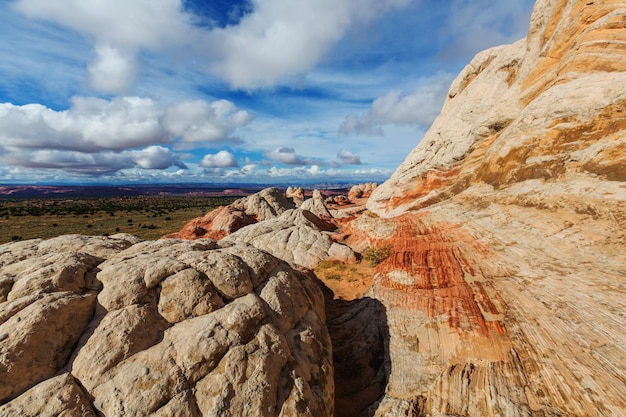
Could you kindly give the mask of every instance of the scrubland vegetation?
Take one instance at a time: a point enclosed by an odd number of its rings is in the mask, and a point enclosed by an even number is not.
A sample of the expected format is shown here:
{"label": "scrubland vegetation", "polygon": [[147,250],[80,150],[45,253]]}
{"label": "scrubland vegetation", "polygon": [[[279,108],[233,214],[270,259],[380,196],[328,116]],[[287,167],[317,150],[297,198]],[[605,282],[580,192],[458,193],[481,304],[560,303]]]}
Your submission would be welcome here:
{"label": "scrubland vegetation", "polygon": [[117,233],[128,233],[143,239],[154,239],[181,229],[183,225],[193,218],[203,215],[219,206],[231,204],[237,197],[156,196],[89,198],[73,199],[69,198],[55,199],[48,198],[32,199],[0,199],[0,244],[15,241],[36,238],[48,238],[64,234],[109,235]]}

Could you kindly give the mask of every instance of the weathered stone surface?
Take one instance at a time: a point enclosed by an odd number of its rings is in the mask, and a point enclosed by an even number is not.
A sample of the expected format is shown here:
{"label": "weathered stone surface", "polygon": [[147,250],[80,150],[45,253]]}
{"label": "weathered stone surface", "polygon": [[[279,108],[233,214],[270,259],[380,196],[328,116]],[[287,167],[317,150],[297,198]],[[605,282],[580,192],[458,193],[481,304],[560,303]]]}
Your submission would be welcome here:
{"label": "weathered stone surface", "polygon": [[237,241],[249,243],[258,248],[266,251],[288,262],[310,268],[315,267],[320,261],[332,259],[350,263],[356,262],[356,254],[347,246],[333,241],[327,232],[335,228],[331,225],[321,220],[312,213],[305,210],[298,209],[288,211],[279,217],[246,227],[229,236],[225,240],[231,242]]}
{"label": "weathered stone surface", "polygon": [[97,289],[97,286],[86,277],[89,271],[102,262],[102,259],[83,253],[52,253],[39,257],[35,263],[32,258],[3,267],[1,272],[3,279],[12,281],[11,289],[6,296],[7,301],[12,301],[22,297],[44,293],[69,291],[78,294],[87,289]]}
{"label": "weathered stone surface", "polygon": [[494,48],[477,55],[452,85],[441,115],[388,182],[375,189],[366,206],[373,213],[350,223],[351,235],[373,247],[391,245],[391,255],[377,267],[377,277],[369,295],[384,304],[388,322],[390,365],[385,397],[370,411],[377,416],[417,415],[506,416],[594,416],[621,415],[626,408],[624,389],[626,332],[624,276],[626,269],[626,188],[624,184],[625,90],[614,87],[625,82],[623,46],[626,36],[624,3],[611,1],[539,0],[534,10],[529,37],[512,45]]}
{"label": "weathered stone surface", "polygon": [[453,83],[442,111],[422,140],[388,181],[376,190],[368,202],[368,209],[382,216],[398,214],[410,209],[423,207],[460,192],[474,184],[485,183],[499,187],[534,179],[553,181],[578,173],[591,177],[600,176],[613,181],[626,181],[621,155],[625,152],[626,118],[622,115],[626,105],[626,92],[613,86],[623,84],[626,78],[623,44],[626,39],[626,31],[623,23],[624,7],[621,2],[607,1],[590,3],[578,0],[540,0],[536,5],[528,37],[512,45],[497,47],[478,54]]}
{"label": "weathered stone surface", "polygon": [[58,416],[72,416],[95,417],[97,416],[88,397],[69,373],[64,374],[49,379],[37,385],[25,393],[0,407],[0,416],[5,417],[12,417],[16,416],[25,417]]}
{"label": "weathered stone surface", "polygon": [[46,240],[36,239],[9,243],[0,245],[0,268],[6,265],[15,263],[39,255],[43,255],[51,253],[84,253],[101,258],[105,258],[122,250],[127,248],[141,240],[128,234],[117,234],[107,237],[98,236],[66,235],[60,236]]}
{"label": "weathered stone surface", "polygon": [[165,238],[188,239],[198,239],[202,238],[218,240],[241,228],[254,223],[276,217],[287,210],[295,208],[295,202],[285,197],[278,188],[267,188],[255,194],[245,197],[234,202],[230,206],[221,207],[191,221],[185,225],[181,231],[165,236]]}
{"label": "weathered stone surface", "polygon": [[73,348],[92,316],[95,298],[93,294],[83,296],[65,292],[59,292],[45,295],[21,309],[0,325],[0,402],[5,402],[15,397],[34,385],[52,376],[65,365],[72,352]]}
{"label": "weathered stone surface", "polygon": [[291,415],[332,416],[334,391],[331,343],[325,323],[323,297],[318,286],[307,276],[267,253],[246,244],[225,243],[222,247],[212,240],[185,241],[166,239],[119,247],[117,253],[106,249],[106,259],[83,253],[48,253],[40,250],[41,240],[17,246],[32,255],[30,259],[12,258],[0,267],[0,273],[11,282],[6,301],[0,303],[0,398],[2,415],[96,415],[112,416],[177,415]]}
{"label": "weathered stone surface", "polygon": [[347,196],[350,201],[356,201],[360,199],[369,198],[374,190],[378,187],[378,183],[372,182],[364,183],[352,186]]}
{"label": "weathered stone surface", "polygon": [[302,187],[295,187],[289,186],[291,187],[288,187],[285,193],[285,197],[292,200],[296,206],[296,207],[300,207],[300,206],[305,199],[304,190]]}
{"label": "weathered stone surface", "polygon": [[333,216],[331,215],[324,202],[325,197],[318,190],[314,190],[312,198],[306,200],[300,205],[300,209],[307,210],[311,212],[321,219],[328,220],[332,219]]}

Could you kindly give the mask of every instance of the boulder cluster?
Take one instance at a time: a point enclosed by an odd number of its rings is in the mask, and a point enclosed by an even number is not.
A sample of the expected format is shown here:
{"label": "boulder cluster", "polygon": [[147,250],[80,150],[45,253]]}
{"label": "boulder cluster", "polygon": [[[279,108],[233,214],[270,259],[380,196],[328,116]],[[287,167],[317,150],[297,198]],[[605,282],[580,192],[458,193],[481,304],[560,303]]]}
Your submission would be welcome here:
{"label": "boulder cluster", "polygon": [[38,240],[1,245],[0,250],[0,276],[3,300],[0,307],[0,416],[78,415],[109,416],[291,415],[333,416],[334,399],[332,352],[326,321],[323,295],[317,283],[278,258],[242,242],[188,241],[166,239],[141,243],[127,234],[108,237],[63,236],[43,242]]}

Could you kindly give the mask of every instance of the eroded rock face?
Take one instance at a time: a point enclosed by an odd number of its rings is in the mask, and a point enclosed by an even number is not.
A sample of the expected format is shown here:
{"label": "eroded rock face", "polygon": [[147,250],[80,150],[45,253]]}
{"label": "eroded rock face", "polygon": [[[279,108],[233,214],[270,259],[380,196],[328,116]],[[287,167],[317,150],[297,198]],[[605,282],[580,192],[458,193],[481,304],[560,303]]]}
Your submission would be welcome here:
{"label": "eroded rock face", "polygon": [[[112,238],[100,238],[101,251],[90,254],[75,252],[37,255],[41,241],[15,243],[17,255],[12,263],[8,256],[12,248],[0,245],[4,258],[0,273],[13,283],[4,302],[0,303],[0,365],[4,369],[0,374],[0,415],[53,415],[68,414],[117,416],[170,415],[293,415],[332,416],[334,408],[334,393],[331,343],[325,323],[324,300],[320,289],[308,276],[296,271],[280,260],[249,245],[208,240],[183,241],[170,239],[126,245],[111,253]],[[26,247],[31,254],[27,261],[21,259]]]}
{"label": "eroded rock face", "polygon": [[201,217],[194,219],[185,225],[181,231],[165,236],[165,238],[188,239],[196,239],[205,238],[218,240],[241,228],[254,223],[276,217],[287,210],[295,208],[295,202],[285,197],[278,188],[267,188],[253,195],[237,200],[230,205],[218,208]]}
{"label": "eroded rock face", "polygon": [[321,219],[329,220],[333,217],[327,208],[324,202],[325,198],[319,190],[314,190],[311,198],[305,201],[301,204],[299,208],[303,210],[307,210],[314,214]]}
{"label": "eroded rock face", "polygon": [[287,211],[277,218],[246,227],[227,237],[225,241],[240,241],[249,243],[291,263],[309,268],[313,268],[324,260],[336,260],[348,263],[354,263],[357,259],[355,252],[348,246],[333,241],[328,232],[334,229],[332,225],[322,220],[307,210],[296,209]]}
{"label": "eroded rock face", "polygon": [[348,199],[351,201],[356,201],[360,199],[369,198],[374,190],[378,187],[378,183],[370,182],[369,183],[365,183],[352,186],[348,194]]}
{"label": "eroded rock face", "polygon": [[440,115],[421,141],[387,182],[379,187],[368,201],[368,209],[382,216],[389,216],[426,206],[459,193],[475,184],[487,183],[497,188],[535,179],[551,182],[600,176],[612,181],[625,181],[626,177],[622,156],[626,153],[625,131],[626,91],[613,86],[623,84],[626,79],[626,58],[622,50],[626,35],[623,3],[615,1],[587,2],[579,0],[539,0],[535,7],[528,37],[512,45],[498,47],[479,53],[452,84],[449,95]]}
{"label": "eroded rock face", "polygon": [[626,366],[623,361],[626,320],[623,313],[626,241],[626,189],[624,171],[626,94],[613,86],[625,83],[626,60],[622,50],[626,35],[624,3],[613,1],[539,0],[535,8],[528,37],[512,45],[494,48],[478,54],[452,85],[442,113],[391,179],[376,189],[366,204],[371,213],[351,223],[352,234],[372,247],[391,246],[391,256],[379,265],[370,295],[385,307],[389,332],[390,371],[385,396],[375,408],[375,416],[419,415],[505,416],[592,416],[621,415],[626,407],[623,382]]}
{"label": "eroded rock face", "polygon": [[291,187],[288,187],[285,193],[285,197],[292,200],[297,207],[298,207],[303,203],[305,199],[304,190],[302,187],[295,187],[289,186]]}

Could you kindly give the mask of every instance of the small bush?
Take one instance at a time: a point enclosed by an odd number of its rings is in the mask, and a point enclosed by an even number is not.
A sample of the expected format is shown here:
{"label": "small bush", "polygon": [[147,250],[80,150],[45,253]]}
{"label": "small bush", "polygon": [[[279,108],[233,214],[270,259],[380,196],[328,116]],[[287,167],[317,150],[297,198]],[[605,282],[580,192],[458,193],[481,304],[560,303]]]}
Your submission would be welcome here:
{"label": "small bush", "polygon": [[373,267],[381,263],[391,255],[393,249],[393,245],[389,244],[384,246],[378,247],[372,247],[367,249],[363,254],[363,259],[368,260]]}

